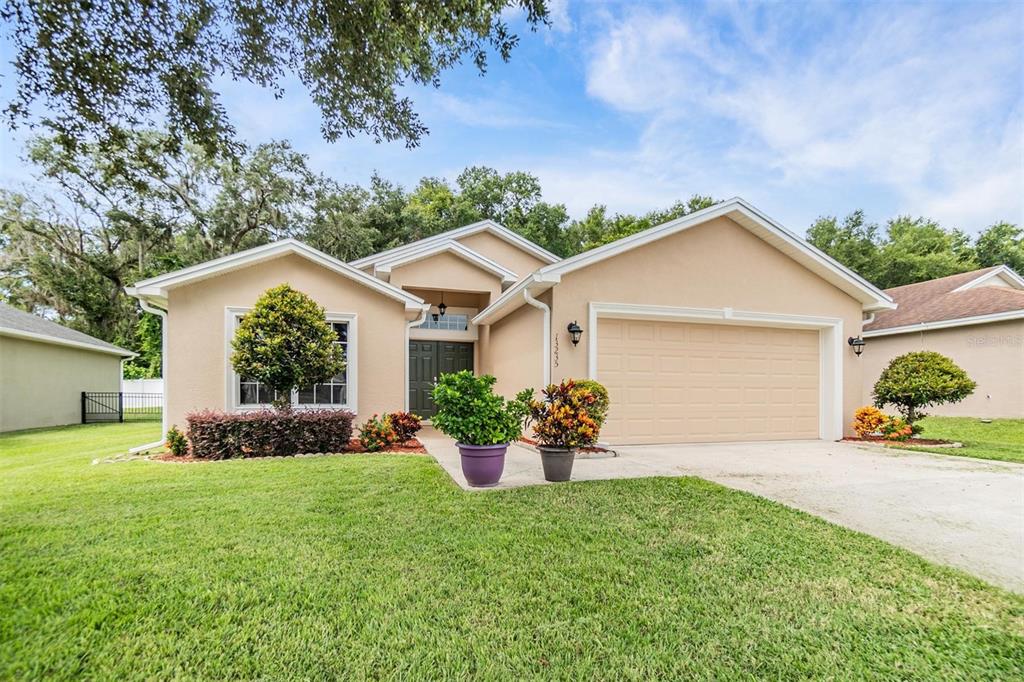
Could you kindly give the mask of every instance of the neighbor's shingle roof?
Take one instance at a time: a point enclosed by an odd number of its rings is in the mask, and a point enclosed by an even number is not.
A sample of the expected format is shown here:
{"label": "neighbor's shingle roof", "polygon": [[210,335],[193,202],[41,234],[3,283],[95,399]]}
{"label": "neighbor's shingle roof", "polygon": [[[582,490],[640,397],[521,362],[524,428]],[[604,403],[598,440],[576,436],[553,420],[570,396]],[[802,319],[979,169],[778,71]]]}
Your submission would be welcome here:
{"label": "neighbor's shingle roof", "polygon": [[884,290],[899,304],[896,310],[877,312],[873,322],[864,326],[864,331],[873,331],[923,323],[944,321],[1020,310],[1024,310],[1024,290],[991,286],[979,286],[956,293],[956,289],[997,269],[1000,265],[975,271]]}
{"label": "neighbor's shingle roof", "polygon": [[68,342],[75,344],[88,345],[107,352],[118,352],[126,356],[135,355],[132,352],[78,331],[63,326],[35,315],[17,309],[0,302],[0,334],[7,330],[46,337],[56,342]]}

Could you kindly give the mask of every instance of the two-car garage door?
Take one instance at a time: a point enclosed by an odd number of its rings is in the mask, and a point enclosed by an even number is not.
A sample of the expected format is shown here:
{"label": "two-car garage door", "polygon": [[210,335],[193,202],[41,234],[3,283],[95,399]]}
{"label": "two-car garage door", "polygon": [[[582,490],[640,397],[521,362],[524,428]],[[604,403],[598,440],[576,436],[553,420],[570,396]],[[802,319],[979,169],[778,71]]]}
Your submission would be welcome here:
{"label": "two-car garage door", "polygon": [[597,378],[609,388],[612,405],[601,439],[618,444],[813,439],[819,437],[819,332],[815,330],[624,319],[600,318],[597,327]]}

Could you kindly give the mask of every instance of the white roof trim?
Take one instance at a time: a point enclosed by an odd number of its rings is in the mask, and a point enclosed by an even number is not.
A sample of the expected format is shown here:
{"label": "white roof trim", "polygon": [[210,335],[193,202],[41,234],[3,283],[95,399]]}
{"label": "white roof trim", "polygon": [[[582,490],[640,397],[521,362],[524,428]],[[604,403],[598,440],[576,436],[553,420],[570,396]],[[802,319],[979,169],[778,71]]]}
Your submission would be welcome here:
{"label": "white roof trim", "polygon": [[393,269],[435,256],[444,253],[450,253],[500,278],[507,283],[515,283],[519,278],[517,274],[492,260],[456,241],[447,241],[429,245],[379,261],[374,266],[374,274],[389,274]]}
{"label": "white roof trim", "polygon": [[[561,276],[706,222],[719,217],[728,217],[793,258],[820,276],[861,302],[865,312],[897,308],[889,295],[765,215],[742,199],[736,197],[710,207],[648,229],[542,268],[535,273],[539,278],[534,283],[549,284],[560,280]],[[485,324],[500,318],[499,312],[510,303],[517,305],[516,286],[510,289],[473,319],[475,324]]]}
{"label": "white roof trim", "polygon": [[942,329],[991,323],[1020,319],[1024,319],[1024,309],[948,320],[917,323],[903,326],[863,331],[862,336],[866,338]]}
{"label": "white roof trim", "polygon": [[1024,289],[1024,279],[1007,265],[1003,265],[954,289],[951,293],[955,293],[968,290],[983,284],[989,280],[1000,276],[1015,288],[1020,289]]}
{"label": "white roof trim", "polygon": [[393,257],[431,245],[457,239],[486,231],[550,264],[560,261],[559,257],[503,226],[491,220],[484,220],[441,233],[353,261],[349,265],[359,268],[389,259]]}
{"label": "white roof trim", "polygon": [[114,355],[124,358],[138,357],[137,353],[114,347],[99,346],[85,342],[78,341],[6,327],[0,327],[0,336],[6,336],[28,340],[82,349]]}
{"label": "white roof trim", "polygon": [[264,261],[290,254],[296,254],[404,304],[407,310],[421,310],[425,304],[423,300],[352,266],[294,239],[285,239],[169,273],[141,281],[125,290],[132,296],[166,302],[167,291],[172,288],[211,277]]}

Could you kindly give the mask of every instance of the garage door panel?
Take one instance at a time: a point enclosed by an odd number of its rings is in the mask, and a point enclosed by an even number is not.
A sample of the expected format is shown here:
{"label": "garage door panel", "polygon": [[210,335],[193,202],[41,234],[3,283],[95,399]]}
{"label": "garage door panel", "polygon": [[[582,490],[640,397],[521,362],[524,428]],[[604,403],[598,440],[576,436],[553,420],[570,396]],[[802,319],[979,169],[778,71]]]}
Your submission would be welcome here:
{"label": "garage door panel", "polygon": [[670,322],[601,319],[597,324],[598,354],[598,379],[608,387],[612,401],[608,422],[603,431],[603,439],[615,443],[640,443],[817,438],[819,401],[819,340],[817,331]]}

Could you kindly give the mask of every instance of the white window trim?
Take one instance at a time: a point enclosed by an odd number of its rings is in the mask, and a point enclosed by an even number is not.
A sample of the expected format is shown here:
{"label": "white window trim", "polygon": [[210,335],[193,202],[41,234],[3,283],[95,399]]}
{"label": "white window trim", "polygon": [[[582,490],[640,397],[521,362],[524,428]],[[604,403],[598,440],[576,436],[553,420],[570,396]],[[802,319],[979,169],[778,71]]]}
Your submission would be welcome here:
{"label": "white window trim", "polygon": [[597,381],[597,330],[599,318],[611,318],[771,327],[819,330],[819,437],[824,440],[840,440],[843,436],[843,352],[846,342],[843,336],[843,321],[839,318],[833,318],[740,311],[729,308],[692,308],[646,305],[590,302],[588,314],[588,377]]}
{"label": "white window trim", "polygon": [[[478,327],[471,321],[478,311],[477,308],[449,306],[446,309],[446,314],[461,314],[467,316],[467,329],[462,331],[456,330],[432,329],[426,329],[416,326],[409,328],[409,340],[429,340],[459,342],[476,342],[479,336]],[[430,312],[424,320],[429,318]]]}
{"label": "white window trim", "polygon": [[[328,404],[297,404],[297,391],[292,392],[291,400],[293,409],[343,409],[358,413],[358,317],[356,313],[336,312],[325,312],[325,320],[329,322],[346,322],[348,326],[346,353],[347,382],[346,387],[346,403],[342,405]],[[270,404],[246,405],[240,404],[239,387],[239,377],[231,365],[230,357],[232,352],[231,343],[240,317],[252,309],[251,307],[227,306],[225,310],[225,353],[224,357],[225,371],[225,409],[230,412],[237,412],[269,408]]]}

